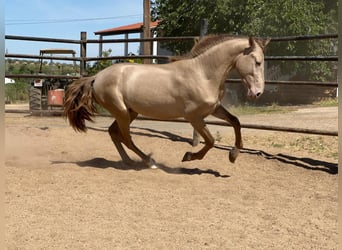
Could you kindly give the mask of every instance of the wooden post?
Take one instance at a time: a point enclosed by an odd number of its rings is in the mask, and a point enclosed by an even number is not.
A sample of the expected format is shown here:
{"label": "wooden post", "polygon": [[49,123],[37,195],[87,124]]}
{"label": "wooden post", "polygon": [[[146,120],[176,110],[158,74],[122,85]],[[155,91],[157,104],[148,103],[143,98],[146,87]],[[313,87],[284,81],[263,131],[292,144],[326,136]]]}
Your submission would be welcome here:
{"label": "wooden post", "polygon": [[[150,0],[143,0],[144,10],[143,30],[143,38],[149,38],[151,37],[150,26],[151,19],[150,8]],[[151,53],[151,43],[149,42],[143,42],[143,54],[146,55],[150,55]],[[144,59],[144,63],[151,63],[151,59]]]}
{"label": "wooden post", "polygon": [[99,37],[100,42],[99,45],[99,52],[98,57],[101,58],[102,57],[103,47],[103,42],[102,44],[103,37],[101,34]]}
{"label": "wooden post", "polygon": [[[201,37],[205,36],[207,34],[208,30],[208,20],[206,19],[202,19],[201,23],[200,36]],[[193,132],[193,139],[192,146],[194,147],[198,145],[199,143],[199,138],[200,136],[198,132],[194,129]]]}
{"label": "wooden post", "polygon": [[81,36],[80,51],[80,59],[81,57],[80,66],[80,72],[81,76],[86,76],[87,72],[86,71],[86,60],[87,54],[86,56],[87,39],[87,33],[85,32],[81,32]]}
{"label": "wooden post", "polygon": [[125,32],[125,37],[126,41],[124,47],[124,56],[128,56],[128,42],[127,41],[129,37],[127,32],[126,34]]}

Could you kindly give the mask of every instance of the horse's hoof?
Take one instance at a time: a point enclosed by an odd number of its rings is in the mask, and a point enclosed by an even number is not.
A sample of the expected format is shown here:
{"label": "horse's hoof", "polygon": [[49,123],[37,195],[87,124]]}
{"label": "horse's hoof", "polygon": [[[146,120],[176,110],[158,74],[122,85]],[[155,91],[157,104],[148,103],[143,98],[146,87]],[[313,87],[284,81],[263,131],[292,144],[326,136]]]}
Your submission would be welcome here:
{"label": "horse's hoof", "polygon": [[149,168],[153,169],[157,169],[158,168],[156,163],[154,159],[153,159],[150,155],[146,161],[145,159],[145,163]]}
{"label": "horse's hoof", "polygon": [[189,161],[193,160],[192,159],[192,153],[190,152],[186,152],[182,160],[182,162]]}
{"label": "horse's hoof", "polygon": [[233,150],[232,148],[229,154],[229,159],[231,163],[234,163],[239,153],[240,152],[238,148],[234,147]]}
{"label": "horse's hoof", "polygon": [[154,164],[149,167],[152,169],[158,169],[158,166],[155,164]]}

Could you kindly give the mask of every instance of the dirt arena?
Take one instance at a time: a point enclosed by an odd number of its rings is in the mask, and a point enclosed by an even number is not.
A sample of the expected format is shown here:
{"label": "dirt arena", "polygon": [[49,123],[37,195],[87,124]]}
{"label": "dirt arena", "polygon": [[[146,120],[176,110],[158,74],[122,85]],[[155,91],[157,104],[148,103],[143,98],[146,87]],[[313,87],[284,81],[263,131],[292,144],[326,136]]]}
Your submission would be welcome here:
{"label": "dirt arena", "polygon": [[[245,148],[233,165],[228,160],[229,146],[235,141],[231,127],[209,126],[216,140],[216,147],[211,150],[202,161],[181,163],[185,151],[198,150],[201,145],[195,148],[190,145],[192,130],[189,124],[142,121],[135,121],[132,125],[132,136],[137,145],[146,153],[152,153],[160,168],[147,170],[141,162],[129,167],[122,163],[107,133],[102,131],[112,123],[111,118],[97,118],[96,123],[88,125],[101,130],[90,129],[86,134],[75,133],[62,117],[34,117],[27,114],[5,113],[6,163],[6,185],[5,194],[6,216],[6,249],[337,249],[338,240],[337,227],[337,137],[311,135],[243,129],[242,134]],[[308,108],[289,113],[269,115],[247,115],[239,117],[243,123],[258,123],[333,130],[337,130],[337,108]]]}

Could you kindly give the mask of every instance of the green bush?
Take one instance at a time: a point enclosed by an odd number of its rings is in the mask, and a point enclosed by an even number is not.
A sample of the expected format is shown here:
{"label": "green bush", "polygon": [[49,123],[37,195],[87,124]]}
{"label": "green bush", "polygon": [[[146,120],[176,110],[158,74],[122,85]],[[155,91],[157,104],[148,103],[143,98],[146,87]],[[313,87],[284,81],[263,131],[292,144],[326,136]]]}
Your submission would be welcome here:
{"label": "green bush", "polygon": [[21,102],[28,102],[29,98],[28,92],[29,84],[25,79],[16,79],[16,82],[14,83],[5,85],[5,98],[6,102],[14,103]]}

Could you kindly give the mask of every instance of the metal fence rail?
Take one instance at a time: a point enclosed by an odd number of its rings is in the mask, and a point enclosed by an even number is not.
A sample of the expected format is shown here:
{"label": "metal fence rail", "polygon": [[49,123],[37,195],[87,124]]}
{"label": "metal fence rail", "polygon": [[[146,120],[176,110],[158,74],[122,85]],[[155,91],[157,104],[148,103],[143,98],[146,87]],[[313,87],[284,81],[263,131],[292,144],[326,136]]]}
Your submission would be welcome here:
{"label": "metal fence rail", "polygon": [[5,35],[5,39],[10,40],[14,40],[29,41],[46,42],[61,43],[65,43],[80,44],[81,42],[80,40],[66,39],[53,38],[39,37],[20,36],[12,35]]}
{"label": "metal fence rail", "polygon": [[271,38],[273,42],[274,41],[280,41],[278,42],[285,41],[300,41],[309,40],[326,39],[336,39],[338,38],[338,34],[322,34],[318,35],[308,35],[292,36],[274,37]]}
{"label": "metal fence rail", "polygon": [[[260,130],[265,130],[276,131],[285,132],[298,133],[313,134],[317,135],[334,136],[338,136],[338,131],[332,131],[313,129],[299,128],[287,127],[283,126],[263,125],[253,124],[249,124],[242,123],[241,128],[253,129]],[[220,121],[205,120],[205,123],[211,125],[224,126],[228,126],[232,126],[226,122]],[[164,121],[165,120],[152,119],[147,117],[139,116],[138,116],[138,120],[162,121]],[[173,120],[166,120],[169,122],[180,122],[187,123],[189,122],[184,119],[177,119]]]}
{"label": "metal fence rail", "polygon": [[278,60],[285,61],[338,61],[338,57],[336,56],[265,56],[265,60],[273,61],[275,60],[280,61]]}
{"label": "metal fence rail", "polygon": [[[330,87],[338,87],[338,83],[336,82],[327,82],[309,81],[290,81],[272,80],[265,80],[265,84],[270,85],[292,85],[307,86],[311,86]],[[241,79],[227,79],[227,82],[230,83],[240,83],[242,82]]]}
{"label": "metal fence rail", "polygon": [[157,41],[161,42],[172,41],[192,41],[197,38],[199,38],[199,36],[185,36],[183,37],[164,37],[144,38],[139,38],[119,39],[105,39],[101,40],[95,39],[89,39],[88,38],[87,43],[127,43],[146,42],[150,42]]}
{"label": "metal fence rail", "polygon": [[[170,57],[166,56],[138,55],[132,56],[121,56],[99,57],[87,57],[85,48],[87,44],[96,43],[96,44],[111,43],[128,43],[161,41],[190,41],[198,38],[198,36],[172,37],[139,38],[123,39],[86,39],[86,32],[81,32],[80,40],[37,37],[6,35],[4,39],[13,40],[45,42],[78,44],[81,46],[80,53],[81,53],[80,57],[71,58],[69,57],[54,57],[34,55],[9,54],[5,54],[5,57],[10,58],[42,59],[66,60],[83,62],[85,61],[108,60],[114,60],[138,58],[141,59],[166,59]],[[266,56],[264,60],[277,60],[290,61],[294,60],[299,61],[337,61],[339,57],[330,55],[328,56]],[[300,41],[318,39],[338,39],[338,34],[324,34],[322,35],[309,35],[297,36],[275,37],[270,38],[272,42],[295,41]]]}
{"label": "metal fence rail", "polygon": [[161,56],[155,55],[157,56],[151,55],[134,55],[130,56],[118,56],[100,57],[88,57],[84,59],[87,61],[93,61],[110,60],[119,60],[136,59],[162,59],[166,60],[169,59],[169,56]]}
{"label": "metal fence rail", "polygon": [[76,57],[56,56],[44,56],[38,55],[20,54],[11,54],[7,53],[5,56],[5,57],[10,58],[15,58],[32,59],[38,59],[55,60],[72,61],[81,61],[81,59],[80,57]]}
{"label": "metal fence rail", "polygon": [[35,78],[42,78],[44,79],[55,78],[74,79],[76,79],[80,78],[80,76],[66,75],[51,75],[33,74],[6,74],[6,77],[11,78],[24,78],[28,79]]}

